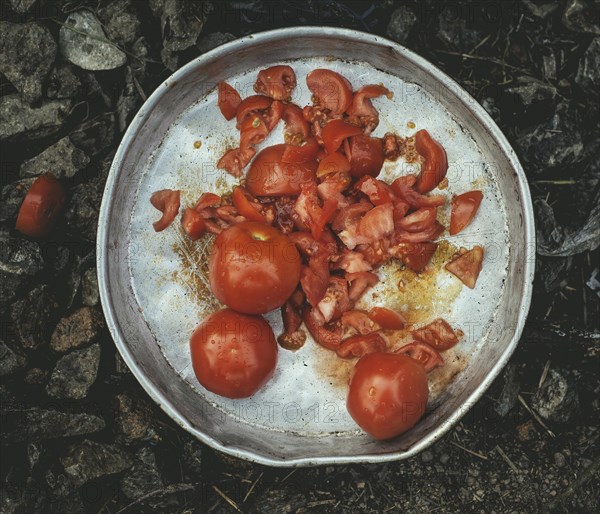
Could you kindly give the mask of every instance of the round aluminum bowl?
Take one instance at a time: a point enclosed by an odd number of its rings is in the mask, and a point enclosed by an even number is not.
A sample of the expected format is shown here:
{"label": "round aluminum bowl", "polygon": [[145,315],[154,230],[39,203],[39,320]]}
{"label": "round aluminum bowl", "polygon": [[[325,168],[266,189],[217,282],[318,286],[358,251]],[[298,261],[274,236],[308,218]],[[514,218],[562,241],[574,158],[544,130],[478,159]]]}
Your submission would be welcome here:
{"label": "round aluminum bowl", "polygon": [[[481,396],[506,363],[518,343],[529,308],[534,270],[535,243],[531,200],[523,170],[506,139],[481,106],[450,78],[413,52],[385,39],[351,30],[313,27],[277,30],[245,37],[217,48],[181,68],[151,95],[130,125],[117,152],[109,176],[100,213],[97,245],[98,273],[101,299],[108,325],[122,357],[149,395],[181,426],[207,444],[234,456],[276,466],[358,462],[381,462],[406,458],[419,452],[446,433]],[[299,78],[293,101],[304,106],[311,100],[303,78],[312,69],[322,66],[342,72],[355,86],[382,82],[395,93],[393,99],[374,100],[382,119],[374,135],[380,136],[390,129],[406,135],[424,127],[447,149],[450,166],[447,196],[473,189],[483,189],[485,198],[473,223],[460,236],[446,237],[446,249],[483,244],[487,252],[476,288],[469,291],[443,269],[404,299],[397,299],[398,267],[386,266],[379,271],[382,282],[364,300],[366,306],[381,303],[423,314],[420,322],[440,316],[466,333],[461,343],[444,355],[447,364],[430,375],[430,400],[426,414],[414,428],[396,439],[379,443],[358,429],[345,409],[346,382],[352,366],[309,340],[297,353],[281,350],[274,379],[250,399],[233,401],[213,395],[197,384],[191,367],[188,344],[191,331],[215,305],[205,285],[206,244],[185,242],[178,222],[157,235],[150,224],[159,216],[148,201],[152,192],[164,188],[182,189],[182,206],[190,204],[204,191],[226,192],[236,181],[215,168],[215,163],[226,148],[236,143],[235,123],[227,123],[217,110],[215,86],[219,80],[228,80],[244,97],[251,94],[257,70],[283,61],[292,64]],[[387,163],[380,178],[387,180],[414,170],[403,162]],[[277,311],[266,316],[277,336],[281,331],[281,318]],[[262,146],[281,141],[281,126]]]}

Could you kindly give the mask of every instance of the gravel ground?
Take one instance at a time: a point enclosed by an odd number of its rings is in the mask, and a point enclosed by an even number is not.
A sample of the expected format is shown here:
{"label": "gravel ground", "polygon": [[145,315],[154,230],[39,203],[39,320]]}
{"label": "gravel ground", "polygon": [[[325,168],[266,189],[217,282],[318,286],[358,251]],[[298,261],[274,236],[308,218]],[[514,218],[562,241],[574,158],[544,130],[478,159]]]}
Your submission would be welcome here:
{"label": "gravel ground", "polygon": [[[2,513],[59,512],[349,512],[599,512],[600,318],[599,314],[600,170],[599,94],[600,88],[600,4],[591,0],[431,2],[304,0],[268,1],[106,0],[5,0],[0,9],[0,137],[2,156],[0,219],[0,356]],[[106,329],[98,298],[94,246],[98,211],[109,166],[121,136],[142,102],[171,72],[203,52],[236,37],[258,31],[293,24],[344,26],[387,36],[418,52],[454,78],[486,108],[512,143],[524,165],[534,200],[538,237],[538,257],[533,304],[524,335],[508,366],[482,399],[448,435],[417,457],[398,463],[294,469],[273,469],[230,458],[198,443],[166,417],[144,393],[121,360]],[[24,238],[13,229],[18,208],[33,177],[51,169],[69,190],[66,212],[50,238],[40,242]]]}

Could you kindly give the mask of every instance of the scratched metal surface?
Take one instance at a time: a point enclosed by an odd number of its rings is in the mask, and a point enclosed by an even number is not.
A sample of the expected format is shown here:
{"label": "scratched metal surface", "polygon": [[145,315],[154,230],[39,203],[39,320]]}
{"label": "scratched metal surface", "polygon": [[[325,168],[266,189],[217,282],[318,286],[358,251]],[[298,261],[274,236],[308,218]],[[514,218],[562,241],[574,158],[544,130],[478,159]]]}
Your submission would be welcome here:
{"label": "scratched metal surface", "polygon": [[[98,254],[102,301],[113,337],[124,358],[149,394],[178,422],[207,443],[235,455],[270,464],[306,464],[400,459],[416,453],[442,435],[478,398],[505,363],[516,344],[529,306],[533,268],[533,226],[529,193],[520,165],[501,133],[478,104],[440,71],[401,47],[380,38],[346,30],[311,28],[275,31],[241,39],[205,55],[181,69],[151,96],[131,125],[116,156],[105,193],[99,227]],[[250,95],[258,68],[284,62],[292,64],[299,81],[292,100],[302,106],[311,100],[303,78],[315,67],[326,67],[343,73],[356,88],[368,83],[384,83],[395,96],[374,101],[382,118],[374,136],[393,131],[407,136],[424,127],[445,146],[450,164],[446,196],[475,188],[484,190],[484,200],[474,223],[458,237],[445,236],[439,260],[459,247],[481,244],[487,249],[483,269],[474,291],[465,287],[443,270],[422,279],[410,279],[393,264],[379,270],[381,283],[364,297],[364,305],[390,305],[405,311],[417,326],[440,315],[466,334],[460,344],[445,355],[446,365],[430,375],[431,396],[426,416],[410,432],[390,442],[375,442],[359,430],[345,410],[346,381],[352,366],[309,341],[298,353],[281,350],[274,378],[251,399],[231,401],[212,394],[197,384],[190,363],[188,340],[196,324],[217,306],[204,284],[206,244],[187,244],[176,224],[157,235],[150,224],[158,216],[148,200],[153,191],[166,188],[182,189],[182,205],[190,204],[204,191],[227,192],[237,181],[214,167],[223,150],[236,143],[236,124],[226,122],[217,108],[214,85],[225,78],[245,96]],[[380,178],[387,180],[419,169],[402,161],[386,164]],[[281,318],[277,311],[266,316],[277,335],[281,330]],[[282,141],[281,126],[260,147]],[[408,281],[405,293],[398,293],[398,279]],[[442,212],[442,222],[448,222],[448,212]]]}

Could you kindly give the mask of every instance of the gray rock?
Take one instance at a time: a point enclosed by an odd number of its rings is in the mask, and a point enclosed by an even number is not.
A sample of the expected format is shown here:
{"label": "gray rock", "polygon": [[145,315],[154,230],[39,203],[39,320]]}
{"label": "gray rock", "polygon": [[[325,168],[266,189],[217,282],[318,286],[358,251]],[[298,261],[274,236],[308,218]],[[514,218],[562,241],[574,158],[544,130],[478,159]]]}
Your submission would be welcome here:
{"label": "gray rock", "polygon": [[172,72],[178,68],[178,57],[176,53],[190,48],[195,45],[202,29],[207,16],[213,6],[208,1],[194,2],[187,0],[150,0],[149,4],[155,16],[159,17],[163,36],[163,47],[161,54],[162,61]]}
{"label": "gray rock", "polygon": [[144,37],[141,37],[135,41],[131,49],[133,56],[131,60],[131,68],[135,79],[140,83],[144,80],[146,72],[146,61],[150,52],[149,45]]}
{"label": "gray rock", "polygon": [[28,179],[10,183],[3,187],[0,193],[0,221],[9,221],[13,223],[16,221],[19,209],[26,194],[34,179]]}
{"label": "gray rock", "polygon": [[119,131],[123,133],[126,129],[141,103],[141,98],[133,82],[133,74],[132,70],[128,68],[125,74],[126,81],[122,91],[117,102],[117,120]]}
{"label": "gray rock", "polygon": [[133,43],[141,34],[141,24],[133,3],[131,0],[115,0],[98,11],[98,16],[110,40],[117,44],[122,46]]}
{"label": "gray rock", "polygon": [[59,47],[63,56],[69,61],[83,69],[93,71],[114,69],[124,65],[126,61],[126,54],[108,40],[100,23],[93,13],[87,10],[80,10],[71,13],[60,30],[59,39]]}
{"label": "gray rock", "polygon": [[99,295],[97,273],[95,268],[92,268],[85,271],[82,280],[82,301],[83,305],[92,307],[97,305],[99,302]]}
{"label": "gray rock", "polygon": [[33,289],[25,296],[14,303],[11,307],[11,317],[13,321],[13,329],[17,338],[23,347],[29,349],[36,349],[41,345],[48,342],[51,334],[50,328],[54,323],[59,310],[59,304],[56,298],[47,285],[40,285]]}
{"label": "gray rock", "polygon": [[452,9],[443,9],[440,14],[439,19],[439,25],[438,38],[448,47],[462,52],[469,51],[477,45],[482,40],[482,35],[479,31],[467,27],[466,20],[458,17],[456,11]]}
{"label": "gray rock", "polygon": [[84,238],[89,241],[95,241],[96,235],[99,211],[103,190],[103,182],[97,179],[93,179],[86,184],[81,184],[74,187],[72,191],[72,196],[66,211],[65,216],[68,224],[80,232]]}
{"label": "gray rock", "polygon": [[100,357],[100,344],[95,344],[87,348],[75,351],[64,356],[58,361],[53,371],[49,382],[46,388],[47,393],[53,398],[62,399],[83,399],[96,379]]}
{"label": "gray rock", "polygon": [[554,461],[556,466],[560,468],[565,466],[566,464],[566,460],[565,456],[561,453],[557,451],[554,455]]}
{"label": "gray rock", "polygon": [[195,483],[201,481],[202,469],[202,445],[195,440],[191,440],[185,443],[182,456],[183,458],[183,464],[187,471],[187,474],[191,482]]}
{"label": "gray rock", "polygon": [[20,14],[24,14],[29,12],[32,8],[39,0],[9,0],[11,8],[15,13]]}
{"label": "gray rock", "polygon": [[413,10],[407,6],[401,6],[393,12],[391,16],[390,21],[387,27],[386,34],[388,37],[402,44],[406,42],[409,36],[411,31],[417,22],[417,18]]}
{"label": "gray rock", "polygon": [[0,32],[2,36],[0,40],[0,70],[19,92],[27,103],[37,102],[41,97],[45,79],[53,65],[56,56],[57,46],[49,30],[36,23],[17,24],[3,21],[0,24]]}
{"label": "gray rock", "polygon": [[156,462],[156,457],[150,448],[142,448],[136,455],[136,460],[129,472],[124,475],[120,482],[121,489],[126,498],[132,501],[137,500],[154,492],[160,490],[164,487],[164,483],[158,470]]}
{"label": "gray rock", "polygon": [[49,372],[40,368],[31,368],[26,374],[24,379],[27,384],[32,385],[40,385],[45,383],[49,375]]}
{"label": "gray rock", "polygon": [[140,440],[152,440],[156,441],[160,439],[158,435],[152,426],[152,412],[146,400],[142,398],[126,393],[117,395],[116,400],[116,423],[118,431],[123,437],[124,441],[128,444]]}
{"label": "gray rock", "polygon": [[2,444],[12,444],[26,442],[46,440],[83,435],[97,432],[105,429],[105,421],[100,417],[85,413],[71,413],[48,409],[33,408],[31,409],[11,411],[3,413],[3,431],[1,435]]}
{"label": "gray rock", "polygon": [[577,32],[595,34],[600,35],[600,5],[596,2],[584,0],[568,0],[562,19],[563,23],[567,29]]}
{"label": "gray rock", "polygon": [[551,85],[530,77],[523,76],[518,78],[515,85],[513,85],[507,88],[507,93],[516,95],[525,106],[528,106],[534,103],[551,100],[555,98],[557,94],[557,91],[555,87]]}
{"label": "gray rock", "polygon": [[116,474],[124,471],[130,468],[133,463],[132,457],[127,449],[111,444],[103,444],[87,440],[85,440],[69,446],[65,455],[59,459],[66,474],[71,480],[78,487],[92,480],[102,477]]}
{"label": "gray rock", "polygon": [[0,512],[3,514],[25,514],[44,511],[45,496],[45,492],[33,478],[29,477],[23,480],[17,480],[13,483],[8,477],[3,481],[2,493],[0,496]]}
{"label": "gray rock", "polygon": [[69,137],[74,145],[86,153],[89,157],[95,157],[112,146],[115,140],[115,132],[116,128],[115,117],[113,113],[107,113],[85,122],[71,132]]}
{"label": "gray rock", "polygon": [[12,374],[24,368],[26,364],[26,358],[9,347],[2,341],[0,339],[0,377],[4,377]]}
{"label": "gray rock", "polygon": [[68,294],[67,299],[67,309],[71,308],[80,288],[82,280],[83,270],[89,266],[94,261],[94,252],[91,252],[83,256],[77,255],[75,256],[70,267],[66,285]]}
{"label": "gray rock", "polygon": [[88,165],[90,161],[89,157],[72,143],[68,136],[66,136],[36,156],[22,163],[20,170],[20,176],[23,178],[38,176],[47,172],[51,172],[59,178],[70,178],[74,176]]}
{"label": "gray rock", "polygon": [[596,37],[592,41],[580,61],[576,76],[575,77],[575,82],[583,89],[591,93],[595,92],[597,95],[600,88],[600,37]]}
{"label": "gray rock", "polygon": [[67,62],[59,65],[52,70],[48,77],[48,84],[46,93],[48,98],[53,99],[57,99],[72,98],[78,96],[82,86],[81,80],[75,72],[75,67]]}
{"label": "gray rock", "polygon": [[237,38],[233,34],[229,33],[214,32],[205,35],[200,38],[197,44],[197,47],[200,53],[205,53],[215,48],[235,39]]}
{"label": "gray rock", "polygon": [[44,450],[41,444],[37,442],[28,442],[26,449],[27,463],[30,474],[35,470],[38,465],[40,461],[40,458],[44,452]]}
{"label": "gray rock", "polygon": [[557,61],[556,56],[553,50],[550,47],[542,56],[542,69],[543,77],[547,80],[555,80],[557,77]]}
{"label": "gray rock", "polygon": [[65,122],[70,112],[71,102],[67,100],[55,100],[43,103],[36,107],[32,107],[25,103],[17,93],[0,98],[0,141],[10,139],[16,136],[20,136],[29,139],[38,139],[58,132]]}
{"label": "gray rock", "polygon": [[522,3],[526,6],[530,13],[539,18],[544,19],[558,9],[559,4],[555,2],[550,2],[541,4],[535,3],[530,0],[522,0]]}
{"label": "gray rock", "polygon": [[68,316],[60,320],[51,337],[51,346],[54,351],[59,352],[64,352],[90,344],[98,340],[104,326],[104,321],[102,316],[97,310],[90,307],[83,307]]}
{"label": "gray rock", "polygon": [[513,364],[508,364],[505,369],[502,375],[503,385],[500,395],[494,409],[497,414],[502,417],[506,416],[515,405],[517,401],[520,387],[517,366]]}
{"label": "gray rock", "polygon": [[582,161],[584,148],[581,134],[574,114],[566,104],[559,104],[553,117],[548,121],[523,134],[516,142],[522,153],[524,159],[532,168],[540,170],[548,168],[567,166]]}
{"label": "gray rock", "polygon": [[551,368],[541,388],[537,391],[532,400],[532,407],[541,417],[547,420],[564,423],[568,422],[578,408],[579,402],[575,384],[575,380],[567,375]]}

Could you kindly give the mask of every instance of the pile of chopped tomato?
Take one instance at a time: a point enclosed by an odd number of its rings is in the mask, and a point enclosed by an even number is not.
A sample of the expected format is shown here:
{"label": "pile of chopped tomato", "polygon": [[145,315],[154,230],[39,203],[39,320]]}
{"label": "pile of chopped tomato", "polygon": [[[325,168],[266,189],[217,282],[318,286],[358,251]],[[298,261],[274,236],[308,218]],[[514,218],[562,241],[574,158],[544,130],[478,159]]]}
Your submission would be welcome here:
{"label": "pile of chopped tomato", "polygon": [[[447,202],[443,195],[429,193],[444,180],[448,167],[445,149],[425,130],[419,130],[409,139],[388,132],[383,138],[371,136],[379,122],[379,115],[373,101],[383,102],[394,97],[384,85],[367,85],[355,90],[346,78],[331,70],[317,69],[307,75],[306,83],[313,95],[311,105],[300,107],[290,100],[297,82],[293,69],[288,66],[276,66],[261,71],[254,87],[257,94],[243,99],[228,83],[221,82],[218,87],[218,105],[226,119],[234,121],[239,131],[239,146],[229,150],[218,160],[218,167],[237,177],[242,177],[246,166],[250,165],[241,184],[228,195],[203,194],[195,206],[186,207],[182,215],[183,230],[194,240],[206,233],[218,234],[243,221],[261,222],[275,227],[295,244],[303,260],[298,287],[281,307],[285,332],[278,337],[280,345],[289,349],[300,348],[306,339],[303,324],[317,343],[344,358],[361,357],[369,353],[394,351],[411,357],[429,371],[443,364],[441,353],[458,343],[459,337],[444,319],[411,331],[399,313],[384,307],[376,307],[367,312],[356,308],[357,303],[366,291],[378,283],[377,268],[395,258],[416,273],[425,272],[437,247],[436,239],[447,229],[438,220],[438,209]],[[476,246],[470,250],[463,249],[444,267],[470,288],[474,287],[482,265],[483,247]],[[454,235],[468,226],[476,213],[482,198],[481,191],[471,191],[452,198],[450,233]],[[415,149],[420,163],[420,173],[401,176],[389,183],[377,179],[385,161],[395,160],[404,155],[408,146]],[[154,225],[160,231],[173,220],[179,208],[179,192],[165,190],[154,194],[152,203],[163,212],[163,218]],[[257,154],[256,146],[261,143],[280,121],[284,124],[284,142],[263,149]],[[404,334],[400,348],[393,332],[399,330]]]}

